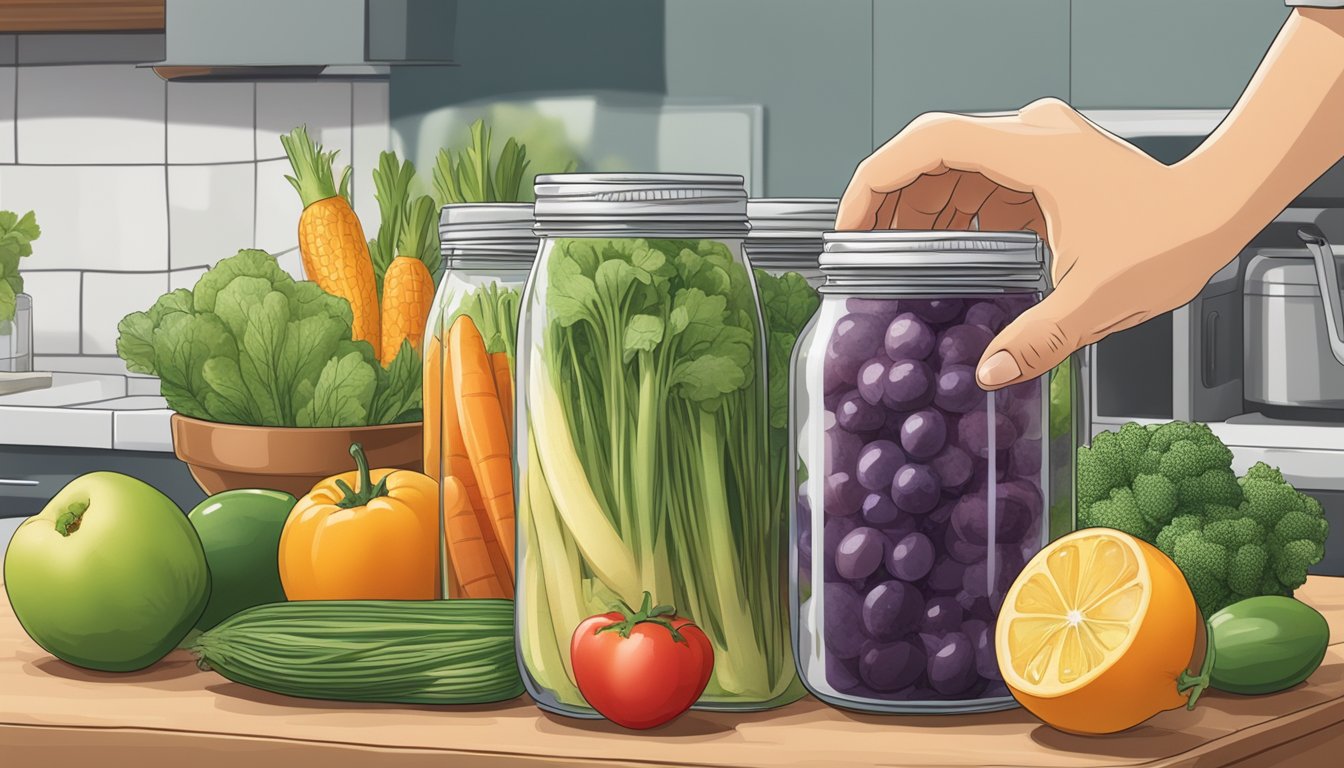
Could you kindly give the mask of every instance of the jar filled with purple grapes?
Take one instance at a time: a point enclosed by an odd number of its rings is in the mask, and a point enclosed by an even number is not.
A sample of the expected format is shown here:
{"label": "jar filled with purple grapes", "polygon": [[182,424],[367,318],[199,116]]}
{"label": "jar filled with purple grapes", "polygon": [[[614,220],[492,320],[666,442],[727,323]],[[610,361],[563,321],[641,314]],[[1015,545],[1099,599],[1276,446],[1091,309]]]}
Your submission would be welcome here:
{"label": "jar filled with purple grapes", "polygon": [[792,531],[792,630],[801,679],[816,696],[833,705],[871,712],[916,713],[992,711],[1016,706],[999,674],[994,652],[995,620],[1004,595],[1026,561],[1048,541],[1052,528],[1068,530],[1072,520],[1050,523],[1052,514],[1071,514],[1072,504],[1051,505],[1051,491],[1072,484],[1053,482],[1054,467],[1072,467],[1072,461],[1051,463],[1043,429],[1050,417],[1049,390],[1037,379],[989,393],[978,387],[974,369],[994,335],[1043,296],[1048,286],[1044,247],[1032,233],[875,231],[827,233],[820,263],[825,279],[820,310],[799,341],[792,373],[790,428],[795,460],[791,485],[797,492]]}

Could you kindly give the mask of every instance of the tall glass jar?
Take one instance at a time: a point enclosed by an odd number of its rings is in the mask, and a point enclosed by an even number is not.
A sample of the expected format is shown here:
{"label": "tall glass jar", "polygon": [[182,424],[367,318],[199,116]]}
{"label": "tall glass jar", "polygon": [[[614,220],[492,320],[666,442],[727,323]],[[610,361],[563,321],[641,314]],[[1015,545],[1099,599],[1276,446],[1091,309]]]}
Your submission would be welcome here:
{"label": "tall glass jar", "polygon": [[795,272],[815,290],[823,281],[818,261],[822,248],[822,234],[834,227],[838,201],[832,198],[757,198],[748,200],[747,211],[750,230],[743,246],[744,254],[758,277],[763,273],[779,278]]}
{"label": "tall glass jar", "polygon": [[535,211],[541,242],[539,258],[525,294],[519,338],[518,527],[517,631],[526,687],[542,708],[567,715],[594,716],[574,682],[569,651],[572,635],[580,621],[624,603],[637,609],[645,593],[694,621],[710,638],[714,654],[713,675],[697,707],[730,710],[765,709],[800,697],[788,636],[785,593],[786,519],[768,502],[766,387],[760,310],[740,246],[746,231],[745,193],[738,175],[576,174],[538,177]]}
{"label": "tall glass jar", "polygon": [[[445,528],[441,537],[441,592],[445,597],[506,598],[513,596],[514,526],[508,523],[513,511],[513,478],[480,472],[472,455],[488,449],[484,444],[463,439],[483,426],[463,424],[454,378],[455,361],[474,345],[483,347],[494,387],[490,390],[494,398],[471,398],[499,405],[495,408],[473,406],[475,412],[498,422],[508,446],[515,418],[513,376],[517,327],[522,291],[537,251],[531,204],[465,204],[444,206],[440,219],[440,246],[446,263],[425,330],[423,379],[425,472],[440,482],[440,510],[450,507],[464,512],[439,516]],[[452,344],[454,326],[458,326],[456,355]],[[463,333],[469,325],[475,334]]]}
{"label": "tall glass jar", "polygon": [[[1026,561],[1048,541],[1054,526],[1071,527],[1072,502],[1051,506],[1052,494],[1066,487],[1071,500],[1071,476],[1058,480],[1043,426],[1051,415],[1048,389],[1037,379],[988,393],[978,387],[974,369],[994,334],[1040,299],[1048,288],[1043,246],[1031,233],[881,231],[828,233],[820,265],[825,274],[822,307],[801,340],[794,364],[792,428],[797,461],[792,485],[798,493],[792,533],[791,568],[795,651],[804,682],[815,695],[833,705],[871,712],[977,712],[1016,707],[999,674],[994,652],[994,625],[1004,595]],[[1052,525],[1051,514],[1068,518]]]}

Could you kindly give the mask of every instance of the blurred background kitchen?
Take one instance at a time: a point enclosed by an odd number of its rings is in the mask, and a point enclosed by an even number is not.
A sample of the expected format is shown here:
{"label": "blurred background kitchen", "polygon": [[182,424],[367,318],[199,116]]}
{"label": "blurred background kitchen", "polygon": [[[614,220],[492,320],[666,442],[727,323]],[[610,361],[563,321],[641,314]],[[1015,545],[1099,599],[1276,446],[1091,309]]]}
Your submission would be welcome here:
{"label": "blurred background kitchen", "polygon": [[[171,289],[191,286],[207,266],[243,248],[264,248],[300,277],[295,224],[301,209],[278,136],[301,123],[353,168],[352,202],[370,237],[379,217],[370,175],[383,150],[394,149],[427,174],[440,147],[465,145],[470,122],[484,117],[501,143],[509,135],[526,144],[532,169],[695,171],[742,174],[752,196],[838,197],[856,163],[922,111],[1004,111],[1044,96],[1060,97],[1165,161],[1176,161],[1214,127],[1237,98],[1288,12],[1277,0],[1014,0],[589,0],[581,3],[540,0],[48,0],[0,4],[0,210],[35,211],[43,233],[22,266],[28,303],[0,355],[0,519],[0,541],[69,479],[96,468],[125,471],[157,484],[187,508],[204,497],[173,453],[165,405],[155,379],[129,374],[116,352],[117,321]],[[1087,409],[1094,431],[1135,418],[1208,420],[1237,454],[1238,471],[1260,458],[1282,466],[1290,482],[1321,497],[1335,520],[1343,509],[1344,365],[1334,358],[1306,252],[1293,241],[1294,222],[1312,221],[1343,241],[1344,186],[1327,175],[1215,280],[1196,303],[1095,349],[1086,375]],[[1292,389],[1273,376],[1308,359],[1317,361]]]}

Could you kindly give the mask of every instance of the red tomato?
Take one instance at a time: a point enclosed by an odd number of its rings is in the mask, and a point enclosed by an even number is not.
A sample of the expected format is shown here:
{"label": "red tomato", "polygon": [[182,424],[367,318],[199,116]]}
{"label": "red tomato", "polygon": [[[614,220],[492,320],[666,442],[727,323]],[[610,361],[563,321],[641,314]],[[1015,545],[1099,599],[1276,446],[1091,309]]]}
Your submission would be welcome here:
{"label": "red tomato", "polygon": [[675,615],[672,608],[663,606],[649,610],[650,599],[647,593],[641,611],[622,610],[588,618],[575,629],[571,645],[571,660],[578,688],[590,706],[611,721],[630,729],[648,729],[667,723],[689,709],[705,689],[713,669],[713,650],[704,632],[689,620]]}

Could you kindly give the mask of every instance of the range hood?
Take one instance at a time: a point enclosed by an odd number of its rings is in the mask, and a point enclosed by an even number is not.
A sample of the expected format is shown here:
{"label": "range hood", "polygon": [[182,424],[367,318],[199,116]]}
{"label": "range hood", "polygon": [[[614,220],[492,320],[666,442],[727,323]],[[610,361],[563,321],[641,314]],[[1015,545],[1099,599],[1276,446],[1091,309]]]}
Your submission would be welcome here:
{"label": "range hood", "polygon": [[166,80],[236,80],[328,78],[365,79],[386,77],[391,66],[452,65],[457,0],[183,0],[165,0],[165,60],[146,64]]}

